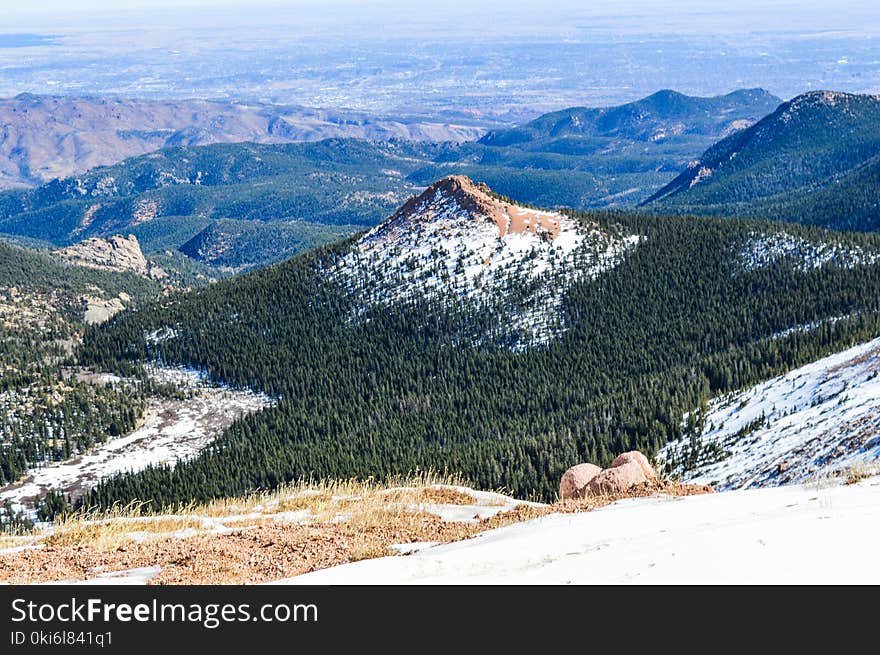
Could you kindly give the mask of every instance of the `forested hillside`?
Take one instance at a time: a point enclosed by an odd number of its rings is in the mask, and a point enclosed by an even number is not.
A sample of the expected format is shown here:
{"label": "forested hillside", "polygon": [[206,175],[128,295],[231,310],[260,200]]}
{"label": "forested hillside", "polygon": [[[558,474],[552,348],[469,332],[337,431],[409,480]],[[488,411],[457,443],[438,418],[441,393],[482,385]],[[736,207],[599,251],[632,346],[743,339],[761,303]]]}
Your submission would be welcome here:
{"label": "forested hillside", "polygon": [[574,215],[578,220],[642,238],[608,271],[574,280],[562,299],[566,331],[546,344],[518,351],[490,342],[471,345],[449,338],[478,319],[466,297],[456,306],[430,300],[399,305],[363,305],[325,272],[351,251],[352,241],[310,251],[282,264],[198,290],[179,300],[166,300],[87,331],[81,357],[94,365],[128,371],[146,359],[195,365],[219,380],[260,389],[281,398],[276,406],[238,421],[198,457],[173,469],[161,467],[106,481],[92,492],[90,502],[103,505],[140,498],[159,504],[239,493],[303,477],[379,477],[426,467],[460,473],[481,487],[504,487],[518,497],[553,498],[562,471],[581,460],[607,464],[616,453],[636,448],[650,454],[682,431],[682,415],[710,396],[753,383],[847,345],[880,335],[880,237],[845,235],[794,226],[704,218],[591,213]]}
{"label": "forested hillside", "polygon": [[[160,219],[182,217],[201,220],[189,237],[205,227],[207,218],[236,218],[256,221],[299,220],[308,223],[373,225],[390,212],[414,187],[401,178],[415,166],[409,161],[418,145],[331,139],[314,143],[268,145],[252,144],[220,144],[211,146],[170,148],[126,161],[118,165],[93,169],[80,177],[54,181],[37,189],[0,193],[0,229],[61,244],[108,232],[131,230],[141,241],[148,252],[152,241],[161,238]],[[171,224],[179,231],[179,220]]]}
{"label": "forested hillside", "polygon": [[646,144],[663,144],[668,155],[676,147],[684,151],[708,138],[724,136],[749,126],[775,110],[783,100],[761,89],[742,89],[725,95],[712,97],[693,97],[670,90],[663,90],[632,103],[610,108],[576,107],[546,114],[520,127],[490,132],[478,141],[483,145],[514,146],[522,150],[568,153],[594,153],[616,146],[635,151],[639,142],[643,151]]}
{"label": "forested hillside", "polygon": [[131,273],[119,273],[58,264],[47,255],[0,242],[0,485],[18,480],[30,466],[44,462],[61,460],[132,428],[143,407],[143,395],[108,384],[92,384],[69,367],[73,360],[73,350],[84,329],[84,318],[90,307],[111,307],[120,310],[157,297],[161,287],[155,282]]}
{"label": "forested hillside", "polygon": [[674,211],[760,217],[848,230],[871,231],[880,227],[880,97],[823,91],[805,94],[783,104],[774,112],[747,130],[732,135],[714,145],[675,179],[648,200],[648,204],[662,212]]}

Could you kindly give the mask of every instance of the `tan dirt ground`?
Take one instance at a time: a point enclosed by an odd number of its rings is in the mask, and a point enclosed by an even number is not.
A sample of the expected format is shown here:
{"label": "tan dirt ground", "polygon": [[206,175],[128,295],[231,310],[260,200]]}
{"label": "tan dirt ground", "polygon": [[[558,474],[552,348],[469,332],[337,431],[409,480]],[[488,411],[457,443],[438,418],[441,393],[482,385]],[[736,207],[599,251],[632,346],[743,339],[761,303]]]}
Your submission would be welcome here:
{"label": "tan dirt ground", "polygon": [[[148,584],[252,584],[290,577],[328,567],[368,558],[392,554],[391,544],[434,541],[445,543],[468,538],[485,531],[552,513],[589,511],[626,497],[644,497],[660,493],[679,496],[712,492],[711,487],[661,481],[642,485],[622,495],[594,497],[546,506],[522,504],[514,509],[474,523],[445,522],[435,515],[422,512],[405,515],[389,511],[386,521],[379,520],[371,524],[326,521],[307,525],[296,523],[268,523],[263,519],[229,534],[198,534],[186,537],[170,536],[156,540],[101,547],[95,545],[48,539],[45,546],[0,555],[0,581],[15,584],[91,579],[102,573],[157,565],[162,569]],[[474,502],[468,495],[453,489],[425,489],[424,501],[463,504]]]}

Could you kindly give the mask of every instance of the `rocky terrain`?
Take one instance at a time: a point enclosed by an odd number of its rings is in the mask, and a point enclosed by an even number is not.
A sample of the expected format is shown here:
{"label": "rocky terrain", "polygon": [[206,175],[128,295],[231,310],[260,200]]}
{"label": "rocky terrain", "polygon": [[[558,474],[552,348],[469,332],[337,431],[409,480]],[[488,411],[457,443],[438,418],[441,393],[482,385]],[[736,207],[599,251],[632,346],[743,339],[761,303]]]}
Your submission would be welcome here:
{"label": "rocky terrain", "polygon": [[501,493],[477,491],[456,481],[429,476],[385,484],[334,481],[299,484],[248,497],[222,499],[203,505],[154,514],[139,514],[136,507],[105,513],[70,517],[31,535],[0,540],[0,582],[29,583],[53,581],[122,584],[231,584],[271,582],[341,564],[390,555],[401,558],[445,543],[463,541],[487,531],[550,514],[571,515],[604,507],[622,498],[683,496],[705,493],[707,488],[664,482],[638,485],[619,493],[602,495],[572,503],[547,505],[517,500]]}
{"label": "rocky terrain", "polygon": [[65,248],[54,250],[53,255],[60,261],[65,264],[110,271],[123,272],[132,272],[149,279],[160,280],[168,276],[164,270],[146,259],[135,236],[114,235],[107,238],[90,238]]}
{"label": "rocky terrain", "polygon": [[852,484],[801,485],[683,497],[665,494],[622,500],[591,512],[555,513],[482,533],[472,539],[422,549],[408,557],[385,557],[346,564],[279,581],[283,584],[325,585],[398,584],[558,584],[562,585],[665,584],[878,584],[880,569],[867,565],[880,546],[876,517],[880,509],[880,480],[876,477]]}
{"label": "rocky terrain", "polygon": [[625,453],[605,472],[633,465],[641,471],[643,481],[623,484],[615,491],[603,486],[592,493],[547,505],[517,500],[503,494],[474,490],[458,481],[427,476],[385,484],[329,481],[301,483],[245,497],[221,499],[202,505],[144,514],[134,507],[69,517],[26,535],[0,540],[0,581],[15,583],[60,582],[94,584],[451,584],[744,583],[788,583],[802,581],[807,574],[814,581],[876,582],[876,578],[862,563],[879,546],[871,518],[880,504],[879,478],[826,480],[778,488],[713,494],[711,487],[663,481],[638,453]]}
{"label": "rocky terrain", "polygon": [[658,479],[655,469],[641,452],[631,451],[617,456],[608,468],[604,469],[592,463],[584,463],[573,466],[564,473],[560,482],[559,497],[561,501],[576,500],[587,497],[624,493],[633,487],[644,484],[655,483]]}

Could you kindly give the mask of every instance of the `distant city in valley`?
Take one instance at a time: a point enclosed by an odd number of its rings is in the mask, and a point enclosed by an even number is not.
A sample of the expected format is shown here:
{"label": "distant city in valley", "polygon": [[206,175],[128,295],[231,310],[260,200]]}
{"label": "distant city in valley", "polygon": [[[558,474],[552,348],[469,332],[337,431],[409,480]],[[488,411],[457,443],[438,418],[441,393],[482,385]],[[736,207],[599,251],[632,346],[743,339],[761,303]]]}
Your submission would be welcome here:
{"label": "distant city in valley", "polygon": [[866,93],[880,92],[880,34],[870,32],[870,23],[846,20],[846,12],[761,6],[762,22],[742,12],[714,15],[698,11],[665,15],[667,10],[630,1],[635,9],[617,14],[563,2],[559,10],[533,17],[515,3],[483,29],[490,9],[452,2],[445,13],[417,7],[380,18],[366,7],[332,15],[315,7],[294,8],[271,5],[224,22],[224,12],[187,9],[140,15],[102,12],[29,20],[12,15],[0,38],[0,98],[21,93],[110,96],[159,99],[210,98],[351,109],[380,113],[484,117],[516,123],[550,110],[573,106],[602,106],[627,103],[666,87],[692,95],[715,95],[739,88],[761,87],[785,99],[817,88]]}

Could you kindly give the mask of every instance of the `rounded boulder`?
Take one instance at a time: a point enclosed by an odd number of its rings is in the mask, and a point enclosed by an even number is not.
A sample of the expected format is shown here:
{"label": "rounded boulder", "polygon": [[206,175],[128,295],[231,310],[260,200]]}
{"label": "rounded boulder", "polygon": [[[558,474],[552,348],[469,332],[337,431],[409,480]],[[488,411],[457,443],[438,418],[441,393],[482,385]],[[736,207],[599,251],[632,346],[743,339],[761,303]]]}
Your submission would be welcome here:
{"label": "rounded boulder", "polygon": [[593,495],[609,495],[622,493],[635,486],[647,482],[648,478],[640,465],[634,461],[629,461],[604,470],[592,478],[588,486],[588,492]]}
{"label": "rounded boulder", "polygon": [[598,474],[602,472],[601,468],[593,464],[587,463],[582,463],[568,469],[563,475],[560,482],[559,495],[561,501],[580,498],[584,496],[590,483]]}
{"label": "rounded boulder", "polygon": [[637,464],[643,472],[648,480],[656,480],[658,476],[656,472],[645,455],[638,451],[630,451],[617,456],[613,461],[610,468],[614,468],[624,464],[633,462]]}

